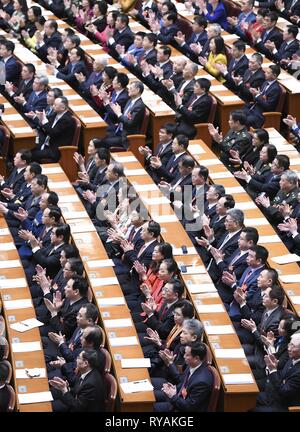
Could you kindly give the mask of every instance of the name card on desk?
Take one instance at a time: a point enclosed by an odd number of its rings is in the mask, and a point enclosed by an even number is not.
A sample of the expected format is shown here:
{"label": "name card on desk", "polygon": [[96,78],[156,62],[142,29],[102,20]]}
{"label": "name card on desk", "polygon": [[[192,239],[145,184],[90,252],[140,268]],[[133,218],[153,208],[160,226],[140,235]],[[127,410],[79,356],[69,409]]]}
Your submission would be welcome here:
{"label": "name card on desk", "polygon": [[206,283],[202,285],[192,284],[187,284],[188,291],[192,294],[203,293],[217,292],[217,290],[214,284],[212,283]]}
{"label": "name card on desk", "polygon": [[211,173],[210,172],[209,177],[214,180],[217,179],[230,178],[234,178],[232,174],[228,171],[222,171],[224,172]]}
{"label": "name card on desk", "polygon": [[147,174],[147,172],[143,169],[125,169],[124,172],[126,176],[142,176]]}
{"label": "name card on desk", "polygon": [[163,215],[155,216],[154,219],[156,222],[161,223],[165,223],[178,222],[178,219],[176,215],[174,214],[172,215]]}
{"label": "name card on desk", "polygon": [[4,228],[0,229],[0,236],[10,235],[10,230],[7,228]]}
{"label": "name card on desk", "polygon": [[271,260],[278,264],[286,264],[290,263],[299,262],[300,260],[300,256],[296,254],[287,254],[285,255],[276,257],[272,257]]}
{"label": "name card on desk", "polygon": [[278,235],[270,235],[268,236],[260,236],[259,239],[258,243],[260,244],[271,243],[281,243],[281,241]]}
{"label": "name card on desk", "polygon": [[110,343],[112,347],[131,346],[140,345],[136,336],[131,336],[129,337],[121,337],[109,338]]}
{"label": "name card on desk", "polygon": [[137,160],[135,156],[122,156],[113,154],[113,159],[118,162],[123,163],[132,162],[136,162]]}
{"label": "name card on desk", "polygon": [[20,299],[16,300],[4,301],[4,304],[5,308],[9,310],[18,309],[32,308],[33,306],[31,299]]}
{"label": "name card on desk", "polygon": [[106,328],[119,328],[134,327],[130,318],[125,318],[123,319],[115,319],[105,320],[103,321],[105,325]]}
{"label": "name card on desk", "polygon": [[8,243],[4,243],[0,244],[0,251],[6,251],[15,250],[16,248],[13,242],[6,242]]}
{"label": "name card on desk", "polygon": [[215,348],[214,353],[217,358],[224,358],[228,359],[233,358],[244,358],[246,357],[243,349],[242,348],[239,348],[235,349],[216,349]]}
{"label": "name card on desk", "polygon": [[189,266],[185,268],[187,271],[182,274],[206,274],[206,268],[203,266]]}
{"label": "name card on desk", "polygon": [[15,370],[17,379],[23,379],[42,378],[46,378],[46,372],[45,368],[33,368],[31,369],[17,369]]}
{"label": "name card on desk", "polygon": [[245,226],[253,226],[251,227],[260,226],[269,225],[269,224],[266,218],[246,218],[244,222]]}
{"label": "name card on desk", "polygon": [[58,182],[50,181],[52,182],[47,182],[49,183],[49,187],[53,189],[59,189],[70,188],[73,186],[67,181]]}
{"label": "name card on desk", "polygon": [[257,209],[257,205],[252,201],[249,201],[245,202],[239,202],[237,203],[238,209],[243,210]]}
{"label": "name card on desk", "polygon": [[27,282],[25,278],[18,278],[16,279],[0,279],[0,289],[17,288],[27,287]]}
{"label": "name card on desk", "polygon": [[99,306],[101,307],[101,306],[105,307],[110,306],[125,305],[125,301],[124,297],[114,297],[112,298],[101,298],[97,300]]}
{"label": "name card on desk", "polygon": [[205,326],[205,332],[209,335],[232,334],[235,334],[235,330],[233,329],[232,325],[212,325],[210,326]]}
{"label": "name card on desk", "polygon": [[152,385],[148,379],[144,380],[136,381],[132,382],[122,383],[120,385],[123,392],[127,394],[139,392],[151,391],[153,390],[153,386]]}
{"label": "name card on desk", "polygon": [[27,404],[45,402],[49,402],[54,400],[50,391],[45,391],[47,392],[26,393],[22,394],[18,394],[19,403],[22,404]]}
{"label": "name card on desk", "polygon": [[3,260],[5,261],[0,261],[0,269],[4,269],[13,268],[21,267],[20,261],[18,260]]}
{"label": "name card on desk", "polygon": [[158,191],[159,189],[157,185],[153,183],[149,184],[145,184],[141,185],[137,184],[133,184],[134,188],[136,191],[137,192],[143,192],[154,191]]}
{"label": "name card on desk", "polygon": [[88,215],[86,211],[73,211],[69,212],[64,212],[63,217],[64,215],[64,219],[72,219],[83,218],[88,217]]}
{"label": "name card on desk", "polygon": [[109,267],[115,266],[115,265],[112,259],[105,259],[101,260],[96,260],[88,261],[87,263],[88,267],[92,269],[96,268],[100,268]]}
{"label": "name card on desk", "polygon": [[250,374],[244,373],[246,374],[223,374],[222,377],[224,381],[224,383],[228,385],[233,384],[253,384],[254,382],[254,380],[251,374]]}
{"label": "name card on desk", "polygon": [[146,198],[144,198],[144,201],[147,203],[145,204],[152,205],[169,204],[170,202],[171,201],[164,196],[160,196],[162,197]]}
{"label": "name card on desk", "polygon": [[63,173],[63,171],[61,167],[42,167],[42,173],[46,175],[51,174],[58,174]]}
{"label": "name card on desk", "polygon": [[75,195],[60,195],[59,198],[60,204],[63,203],[69,203],[80,202],[80,200],[77,194],[73,194]]}
{"label": "name card on desk", "polygon": [[289,275],[281,275],[279,276],[282,282],[285,283],[299,283],[299,274],[291,274]]}
{"label": "name card on desk", "polygon": [[124,368],[150,368],[151,366],[150,358],[133,358],[131,359],[121,359],[121,367]]}
{"label": "name card on desk", "polygon": [[197,305],[197,311],[200,313],[220,313],[225,312],[225,310],[222,304],[214,304],[210,305]]}
{"label": "name card on desk", "polygon": [[119,283],[117,277],[108,277],[104,278],[94,278],[90,279],[90,284],[95,287],[101,286],[112,285],[119,285]]}
{"label": "name card on desk", "polygon": [[245,193],[245,189],[243,187],[239,186],[235,186],[233,187],[226,187],[226,193],[228,194],[232,194]]}
{"label": "name card on desk", "polygon": [[214,159],[210,159],[202,160],[201,158],[201,165],[205,166],[208,167],[206,166],[222,165],[222,163],[219,159],[215,158]]}
{"label": "name card on desk", "polygon": [[39,341],[34,341],[36,342],[28,342],[12,343],[12,350],[14,353],[27,352],[41,351],[42,349],[41,345]]}

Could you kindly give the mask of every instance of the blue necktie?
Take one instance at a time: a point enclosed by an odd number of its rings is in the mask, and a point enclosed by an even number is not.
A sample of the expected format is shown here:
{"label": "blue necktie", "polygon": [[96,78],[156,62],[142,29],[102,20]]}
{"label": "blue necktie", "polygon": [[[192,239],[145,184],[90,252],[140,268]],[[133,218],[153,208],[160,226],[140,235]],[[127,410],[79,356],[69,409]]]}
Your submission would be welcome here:
{"label": "blue necktie", "polygon": [[[134,101],[131,101],[127,106],[124,111],[123,114],[123,116],[126,116],[129,112],[132,107],[133,107],[134,103]],[[117,132],[122,132],[123,130],[123,124],[121,121],[115,131],[115,134],[119,133]]]}

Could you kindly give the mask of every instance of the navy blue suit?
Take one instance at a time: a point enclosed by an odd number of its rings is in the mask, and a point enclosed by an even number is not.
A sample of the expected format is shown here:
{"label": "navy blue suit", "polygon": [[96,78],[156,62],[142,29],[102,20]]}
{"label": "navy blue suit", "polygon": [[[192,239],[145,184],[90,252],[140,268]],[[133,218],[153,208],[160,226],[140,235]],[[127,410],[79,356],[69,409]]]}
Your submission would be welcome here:
{"label": "navy blue suit", "polygon": [[62,68],[59,68],[59,72],[57,74],[57,78],[64,80],[66,82],[71,85],[75,87],[78,87],[78,82],[75,77],[75,73],[82,73],[86,74],[86,67],[84,61],[79,61],[75,63],[74,64],[70,63]]}
{"label": "navy blue suit", "polygon": [[160,32],[157,36],[160,41],[164,44],[169,44],[173,42],[174,40],[174,36],[176,36],[179,30],[178,26],[175,24],[174,24],[169,27],[162,26],[160,30]]}
{"label": "navy blue suit", "polygon": [[21,67],[20,63],[18,63],[14,57],[10,57],[5,63],[6,81],[12,82],[15,86],[18,86],[19,81],[21,72]]}
{"label": "navy blue suit", "polygon": [[198,61],[198,56],[189,46],[193,43],[200,43],[201,46],[203,46],[207,43],[208,39],[207,32],[205,29],[202,33],[198,34],[197,34],[193,32],[190,38],[186,40],[184,44],[179,47],[180,50],[193,61],[196,62]]}
{"label": "navy blue suit", "polygon": [[26,104],[21,106],[23,112],[38,111],[42,111],[46,108],[47,104],[47,94],[46,90],[43,90],[42,92],[37,95],[35,91],[32,91],[26,103]]}
{"label": "navy blue suit", "polygon": [[0,185],[0,190],[5,188],[9,188],[12,189],[13,193],[15,194],[19,191],[21,187],[24,182],[24,176],[25,168],[21,169],[19,173],[18,174],[17,168],[14,168],[13,170],[3,184],[4,185]]}

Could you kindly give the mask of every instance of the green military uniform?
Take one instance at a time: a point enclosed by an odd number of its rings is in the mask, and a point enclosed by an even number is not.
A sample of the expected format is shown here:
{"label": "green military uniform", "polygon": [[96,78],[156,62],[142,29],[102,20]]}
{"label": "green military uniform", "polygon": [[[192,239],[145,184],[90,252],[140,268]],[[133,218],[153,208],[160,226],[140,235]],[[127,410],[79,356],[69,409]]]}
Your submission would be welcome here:
{"label": "green military uniform", "polygon": [[230,165],[229,159],[230,155],[229,154],[229,150],[234,150],[238,151],[241,157],[248,149],[251,144],[251,137],[246,127],[237,132],[231,129],[227,133],[224,138],[219,144],[221,151],[220,160],[227,165]]}
{"label": "green military uniform", "polygon": [[283,218],[282,214],[280,212],[277,207],[277,206],[281,205],[288,204],[293,207],[295,207],[296,206],[298,202],[297,198],[299,191],[299,189],[300,188],[296,187],[287,193],[282,191],[283,190],[279,190],[273,201],[271,202],[271,206],[265,209],[264,209],[267,217],[270,218],[271,221],[274,225],[274,223],[278,224],[278,223],[282,222]]}

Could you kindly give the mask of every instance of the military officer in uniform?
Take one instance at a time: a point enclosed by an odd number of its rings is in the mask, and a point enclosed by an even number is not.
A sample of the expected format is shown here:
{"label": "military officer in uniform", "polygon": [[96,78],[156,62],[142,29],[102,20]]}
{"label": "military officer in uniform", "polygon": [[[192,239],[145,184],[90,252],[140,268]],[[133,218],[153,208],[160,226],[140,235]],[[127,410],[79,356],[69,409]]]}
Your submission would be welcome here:
{"label": "military officer in uniform", "polygon": [[230,165],[229,157],[231,157],[229,151],[234,150],[238,151],[241,156],[248,150],[251,144],[251,137],[246,127],[246,116],[241,110],[237,110],[230,113],[229,123],[230,129],[227,133],[224,138],[213,125],[214,124],[209,124],[208,127],[209,132],[213,139],[220,149],[221,153],[220,155],[220,159],[225,165]]}
{"label": "military officer in uniform", "polygon": [[256,199],[255,202],[261,206],[265,214],[268,218],[272,224],[277,224],[281,223],[284,219],[283,207],[287,204],[293,209],[297,204],[297,198],[299,190],[298,183],[298,175],[296,171],[286,170],[281,176],[280,183],[280,189],[276,195],[272,202],[270,202],[270,199],[263,194],[259,195]]}

